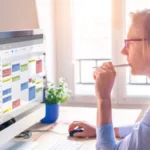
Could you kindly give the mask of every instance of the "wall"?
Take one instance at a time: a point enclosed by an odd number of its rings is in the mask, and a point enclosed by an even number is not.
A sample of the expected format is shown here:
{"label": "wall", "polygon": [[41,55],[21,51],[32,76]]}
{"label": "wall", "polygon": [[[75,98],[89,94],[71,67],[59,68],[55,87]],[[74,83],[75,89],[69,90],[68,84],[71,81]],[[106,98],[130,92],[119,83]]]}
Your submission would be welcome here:
{"label": "wall", "polygon": [[35,0],[0,0],[0,31],[9,30],[13,30],[30,29],[37,28],[39,27],[38,22],[36,9]]}
{"label": "wall", "polygon": [[54,7],[54,1],[56,0],[36,0],[38,15],[39,25],[42,30],[43,28],[43,30],[45,34],[45,47],[47,51],[47,76],[49,81],[56,82],[56,60],[55,43],[55,28]]}
{"label": "wall", "polygon": [[74,74],[74,67],[72,62],[73,58],[72,51],[73,53],[72,46],[72,25],[71,6],[71,0],[55,0],[55,23],[56,31],[55,29],[56,35],[56,45],[57,59],[56,63],[57,67],[57,76],[59,77],[61,76],[65,78],[68,84],[68,85],[72,90],[73,91],[74,86],[74,82],[73,78]]}
{"label": "wall", "polygon": [[9,30],[14,30],[31,29],[42,28],[45,34],[45,46],[47,53],[47,75],[49,80],[55,82],[56,78],[55,71],[56,73],[56,68],[55,63],[56,59],[55,58],[56,54],[55,53],[55,49],[54,30],[54,1],[56,0],[0,0],[0,31]]}

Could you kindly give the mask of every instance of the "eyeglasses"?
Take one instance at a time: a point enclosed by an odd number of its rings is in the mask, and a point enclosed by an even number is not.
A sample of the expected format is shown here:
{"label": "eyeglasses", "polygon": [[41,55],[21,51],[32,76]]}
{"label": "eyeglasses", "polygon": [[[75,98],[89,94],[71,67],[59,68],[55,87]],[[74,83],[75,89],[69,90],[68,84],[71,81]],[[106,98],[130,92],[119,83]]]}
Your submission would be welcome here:
{"label": "eyeglasses", "polygon": [[140,41],[138,42],[142,41],[146,41],[148,39],[125,39],[124,41],[125,47],[123,48],[129,48],[129,43],[132,42],[136,42]]}

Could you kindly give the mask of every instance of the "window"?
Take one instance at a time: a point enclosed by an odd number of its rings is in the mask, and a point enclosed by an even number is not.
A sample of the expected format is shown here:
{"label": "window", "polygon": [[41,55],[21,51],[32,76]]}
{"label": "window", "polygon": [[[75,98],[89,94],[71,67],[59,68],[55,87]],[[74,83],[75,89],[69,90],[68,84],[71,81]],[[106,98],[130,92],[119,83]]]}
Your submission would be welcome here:
{"label": "window", "polygon": [[[72,102],[87,103],[96,103],[94,93],[93,67],[101,65],[105,61],[111,60],[115,64],[120,64],[126,62],[125,58],[120,53],[123,46],[123,41],[125,38],[127,29],[129,22],[128,15],[131,10],[142,9],[150,4],[147,0],[142,1],[119,0],[118,1],[110,0],[101,1],[97,0],[67,0],[64,2],[60,1],[56,6],[60,9],[57,12],[57,20],[59,20],[59,25],[57,22],[57,27],[56,31],[59,32],[56,37],[57,39],[57,56],[58,76],[64,76],[68,81],[70,87],[72,88],[73,98]],[[125,68],[120,68],[116,70],[117,72],[117,76],[116,80],[112,94],[112,101],[115,103],[120,103],[124,104],[131,103],[137,104],[140,103],[147,102],[149,93],[148,91],[150,82],[147,78],[140,76],[135,77],[129,74],[129,70]],[[136,96],[141,96],[139,100]]]}
{"label": "window", "polygon": [[92,0],[94,1],[88,0],[74,0],[72,1],[73,9],[72,17],[73,27],[73,43],[74,58],[76,61],[75,71],[76,75],[75,86],[75,94],[80,95],[90,95],[94,94],[94,88],[93,83],[94,85],[93,77],[92,79],[94,69],[92,68],[98,66],[104,62],[110,60],[112,56],[111,55],[111,5],[110,0],[101,1],[97,0]]}

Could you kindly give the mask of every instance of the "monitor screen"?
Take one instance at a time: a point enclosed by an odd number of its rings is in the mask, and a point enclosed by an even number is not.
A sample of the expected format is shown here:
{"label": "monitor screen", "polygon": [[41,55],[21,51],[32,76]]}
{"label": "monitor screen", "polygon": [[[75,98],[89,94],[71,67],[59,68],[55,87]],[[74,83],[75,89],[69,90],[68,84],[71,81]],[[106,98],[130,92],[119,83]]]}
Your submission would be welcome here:
{"label": "monitor screen", "polygon": [[45,74],[44,64],[45,62],[45,53],[43,43],[43,34],[41,30],[25,30],[23,31],[14,31],[0,32],[0,125],[4,124],[4,123],[13,118],[27,111],[33,107],[39,104],[43,101],[43,94]]}

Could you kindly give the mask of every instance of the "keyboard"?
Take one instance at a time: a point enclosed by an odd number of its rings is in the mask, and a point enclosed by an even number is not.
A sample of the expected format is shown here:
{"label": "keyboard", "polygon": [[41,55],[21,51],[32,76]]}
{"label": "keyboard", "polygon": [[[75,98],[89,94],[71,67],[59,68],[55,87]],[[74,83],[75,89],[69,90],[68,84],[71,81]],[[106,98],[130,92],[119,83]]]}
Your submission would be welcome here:
{"label": "keyboard", "polygon": [[59,141],[58,141],[55,143],[50,147],[49,148],[48,150],[79,150],[83,144],[84,143],[74,141],[66,140],[61,140]]}

